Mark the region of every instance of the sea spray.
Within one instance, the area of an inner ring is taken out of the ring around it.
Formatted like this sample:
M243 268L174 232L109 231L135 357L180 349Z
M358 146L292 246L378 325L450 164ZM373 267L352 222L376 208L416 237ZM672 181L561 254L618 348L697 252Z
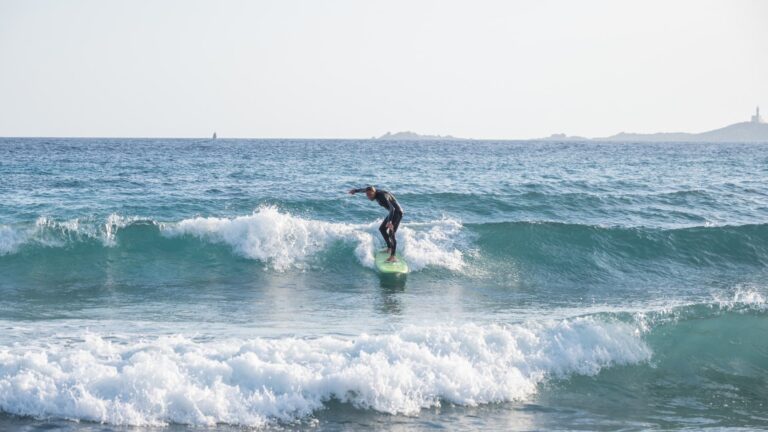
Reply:
M311 339L293 338L220 339L215 341L202 341L180 335L153 337L115 337L88 332L81 335L55 334L24 348L5 347L0 350L0 411L21 415L68 418L122 425L157 425L176 423L211 426L220 423L254 426L303 419L332 399L384 413L414 415L424 408L440 405L443 401L468 406L485 403L528 399L536 393L538 385L545 379L580 374L593 375L610 365L646 362L652 354L634 324L584 317L575 319L507 325L409 326L390 334L366 335L350 338L328 336Z
M147 218L110 215L104 223L77 219L61 222L45 217L38 218L34 226L23 228L0 226L0 254L14 254L23 246L50 248L67 248L86 243L97 243L107 248L120 248L120 235L130 235L129 231L141 230L158 233L157 239L191 237L205 242L226 244L239 256L262 262L270 269L281 271L311 268L309 262L336 242L351 244L358 262L367 267L373 267L373 254L380 236L376 228L378 222L354 224L307 219L284 212L273 206L263 206L249 215L228 218L214 217L197 217L176 222L160 222ZM458 270L463 267L462 253L457 248L463 225L453 220L439 220L427 223L403 224L398 234L403 254L409 262L411 269L417 271L429 266Z
M18 231L9 226L0 225L0 256L16 252L17 248L25 242L25 236Z
M371 234L352 225L308 220L282 213L276 207L263 207L251 215L232 218L200 217L164 225L162 231L167 236L191 235L208 241L221 242L229 245L239 254L247 258L256 259L268 264L276 270L283 271L293 267L303 268L307 258L326 248L334 241L349 241L356 244L355 253L361 263L369 267L373 266L373 238Z

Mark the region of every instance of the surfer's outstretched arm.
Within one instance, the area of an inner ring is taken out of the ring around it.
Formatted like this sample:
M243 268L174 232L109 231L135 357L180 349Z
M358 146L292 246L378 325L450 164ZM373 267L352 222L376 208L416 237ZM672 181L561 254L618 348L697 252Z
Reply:
M369 188L367 187L363 187L365 188L359 188L351 189L347 192L350 194L354 195L355 193L364 192Z

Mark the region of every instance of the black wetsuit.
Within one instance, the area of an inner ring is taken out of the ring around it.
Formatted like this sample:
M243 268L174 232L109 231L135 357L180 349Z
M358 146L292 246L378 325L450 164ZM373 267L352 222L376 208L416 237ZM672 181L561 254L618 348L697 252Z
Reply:
M394 256L396 251L397 244L395 235L404 213L401 207L394 196L389 192L382 190L376 190L374 198L378 203L381 206L388 209L389 213L380 226L379 230L392 254L390 255ZM387 228L387 223L391 221L393 226L391 232ZM356 192L364 192L367 188L355 189Z

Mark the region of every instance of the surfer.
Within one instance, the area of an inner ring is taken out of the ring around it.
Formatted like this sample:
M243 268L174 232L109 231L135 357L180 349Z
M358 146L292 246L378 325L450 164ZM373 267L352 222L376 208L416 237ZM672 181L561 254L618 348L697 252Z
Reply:
M396 199L390 192L382 190L378 190L373 186L368 186L364 188L350 189L348 193L353 195L359 192L364 192L370 201L376 200L380 206L388 209L388 214L380 225L379 230L385 240L387 247L387 252L391 256L385 261L390 262L397 262L396 253L396 232L404 213Z

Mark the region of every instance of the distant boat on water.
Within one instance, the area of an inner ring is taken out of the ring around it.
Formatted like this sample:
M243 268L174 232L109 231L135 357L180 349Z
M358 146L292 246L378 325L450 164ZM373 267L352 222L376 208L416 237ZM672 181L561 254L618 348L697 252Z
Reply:
M213 140L217 139L217 134L215 131L212 136L212 139L215 139Z

